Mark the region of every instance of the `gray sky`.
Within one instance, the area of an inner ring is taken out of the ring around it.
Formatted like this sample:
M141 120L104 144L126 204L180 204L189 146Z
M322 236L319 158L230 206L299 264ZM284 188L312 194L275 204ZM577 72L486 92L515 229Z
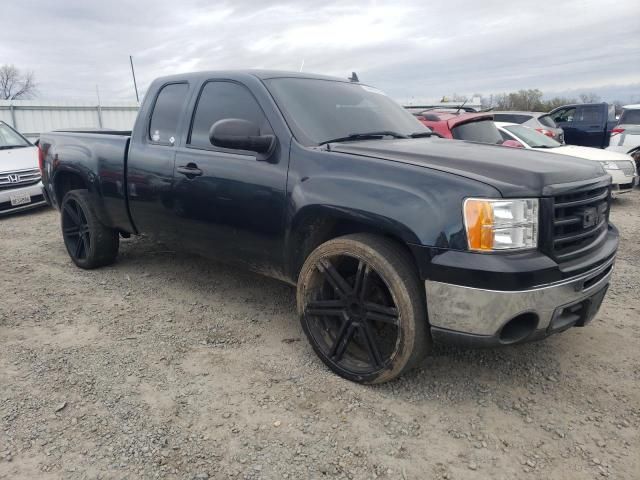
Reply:
M276 2L251 0L222 1L108 0L25 0L3 2L0 50L0 62L35 71L41 98L94 99L97 83L103 100L134 99L128 56L133 55L141 91L157 76L187 71L242 68L299 69L304 60L304 71L344 76L355 70L363 82L375 85L400 101L440 98L444 94L496 93L524 88L539 88L548 95L587 91L600 94L604 99L640 102L640 0L593 1L564 0L548 2L475 0L346 1L313 2L305 0Z

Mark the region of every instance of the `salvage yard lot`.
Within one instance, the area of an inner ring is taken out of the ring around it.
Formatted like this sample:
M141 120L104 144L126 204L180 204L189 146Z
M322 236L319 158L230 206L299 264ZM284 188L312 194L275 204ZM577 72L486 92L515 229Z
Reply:
M637 478L640 463L640 190L614 201L612 220L621 229L621 246L610 290L599 315L587 328L571 330L538 343L495 350L461 350L439 347L417 370L392 383L373 387L353 384L330 373L308 346L295 314L295 291L284 284L184 254L146 238L123 239L117 264L95 271L81 271L71 263L60 238L58 213L49 209L0 219L0 478L320 478L389 479Z

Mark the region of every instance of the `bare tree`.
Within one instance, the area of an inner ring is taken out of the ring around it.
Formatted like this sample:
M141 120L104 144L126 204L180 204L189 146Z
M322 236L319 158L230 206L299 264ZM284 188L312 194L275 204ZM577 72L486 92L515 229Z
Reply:
M577 100L575 98L559 97L554 97L542 102L541 111L550 111L558 107L577 103Z
M597 103L601 101L601 100L600 96L592 92L588 92L590 93L583 93L579 95L579 98L582 103Z
M13 65L4 64L0 68L0 99L9 100L32 98L36 93L36 85L33 72L29 72L23 73Z
M534 111L539 110L542 105L541 100L543 93L537 89L529 89L527 90L519 90L518 92L504 93L495 95L493 101L495 107L499 110L511 110Z

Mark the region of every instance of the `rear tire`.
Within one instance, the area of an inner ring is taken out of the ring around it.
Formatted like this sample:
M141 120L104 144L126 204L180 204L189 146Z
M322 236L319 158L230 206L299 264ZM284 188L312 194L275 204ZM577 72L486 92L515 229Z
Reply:
M396 243L383 237L369 234L353 234L333 239L319 246L305 261L298 279L297 301L302 327L317 355L334 372L351 381L367 384L382 383L396 378L417 365L430 347L430 337L427 332L426 300L412 257Z
M117 231L101 224L90 201L88 190L72 190L66 193L61 204L61 224L63 239L69 255L74 263L79 267L85 269L91 269L111 264L115 261L119 247L119 235Z

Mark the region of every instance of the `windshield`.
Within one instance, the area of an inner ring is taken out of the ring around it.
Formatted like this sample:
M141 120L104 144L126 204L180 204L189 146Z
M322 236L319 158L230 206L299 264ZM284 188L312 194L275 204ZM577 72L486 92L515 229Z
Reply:
M431 132L420 121L379 90L360 84L326 80L298 78L277 78L264 81L298 141L308 146L315 145L334 139L345 137L360 133L388 131L407 136L419 132Z
M518 125L506 126L504 128L515 135L520 140L533 148L553 148L561 146L561 144L553 139L530 128Z
M7 124L0 122L0 149L5 149L25 147L30 146L29 142L11 128Z
M452 129L452 135L454 139L483 143L494 144L502 144L503 140L497 128L491 118L488 118L484 120L478 120L458 125Z

